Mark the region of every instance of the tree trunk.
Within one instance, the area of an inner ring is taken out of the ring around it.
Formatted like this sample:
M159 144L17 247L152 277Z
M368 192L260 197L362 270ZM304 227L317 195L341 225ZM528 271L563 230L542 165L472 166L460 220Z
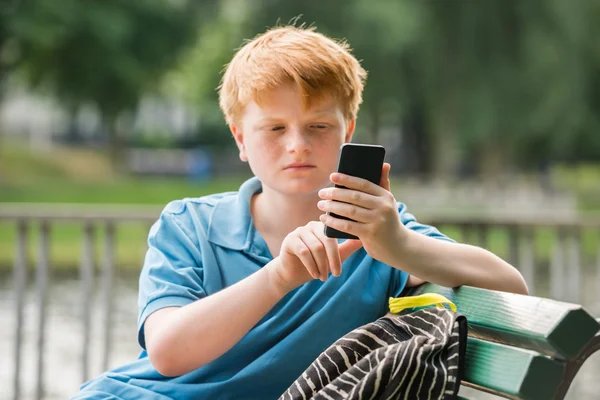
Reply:
M77 115L79 110L77 106L73 104L68 104L66 108L69 120L67 129L66 138L68 142L75 143L79 143L83 140L78 129L76 122Z
M400 130L402 133L402 147L401 152L404 159L403 164L407 173L423 176L429 175L431 171L430 158L431 160L430 147L427 139L425 121L423 113L418 105L413 105L407 113L399 121Z
M103 123L108 139L106 148L111 166L114 174L117 175L125 172L124 147L122 136L117 123L117 117L114 115L108 115L103 118Z
M371 125L371 140L373 144L379 144L379 136L381 128L381 118L378 106L370 109L370 113L369 113Z
M478 175L485 181L490 182L497 181L507 170L507 161L503 149L500 145L495 137L491 137L485 141L480 148L477 161L478 169Z
M458 138L456 134L456 126L452 104L448 100L440 102L440 109L433 113L431 139L432 171L435 178L447 180L455 176L459 169L460 158Z

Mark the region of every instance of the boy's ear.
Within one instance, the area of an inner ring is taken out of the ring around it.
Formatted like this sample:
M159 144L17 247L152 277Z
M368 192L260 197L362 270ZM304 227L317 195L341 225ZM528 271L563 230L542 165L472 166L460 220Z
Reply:
M230 125L230 130L235 140L237 146L239 150L239 157L241 161L246 162L248 161L243 140L243 134L241 130L238 126L234 125Z
M345 143L347 143L351 142L352 137L355 130L356 124L356 118L349 120L347 124L347 130L345 136Z

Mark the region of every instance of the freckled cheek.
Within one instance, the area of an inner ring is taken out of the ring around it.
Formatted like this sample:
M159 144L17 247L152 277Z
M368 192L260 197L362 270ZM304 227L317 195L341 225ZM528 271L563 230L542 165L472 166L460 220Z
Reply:
M326 139L321 141L320 143L316 143L314 148L319 148L319 158L327 163L329 167L333 170L337 167L337 163L338 159L340 146L343 144L343 140L341 140L336 136L332 136Z
M265 142L261 148L261 153L264 157L269 158L275 158L282 153L283 149L283 148L279 143L275 142Z
M265 141L257 141L252 144L252 157L255 163L267 164L274 161L282 154L283 150L281 146L276 142L264 140Z

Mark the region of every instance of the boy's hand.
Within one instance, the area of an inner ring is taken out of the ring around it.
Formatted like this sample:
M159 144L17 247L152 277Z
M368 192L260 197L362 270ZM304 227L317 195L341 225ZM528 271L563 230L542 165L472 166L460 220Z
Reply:
M366 180L348 175L337 173L332 174L331 178L333 183L346 187L348 189L330 187L320 190L319 195L322 199L318 205L321 210L350 218L357 222L336 218L329 215L321 215L320 219L326 225L337 230L355 235L359 238L368 254L374 258L383 262L394 259L392 252L405 242L408 230L400 221L396 201L390 190L389 172L391 167L389 163L384 163L379 186Z
M282 244L279 256L275 258L272 268L273 276L277 283L286 293L313 279L319 279L326 281L330 272L335 276L340 276L342 264L350 255L362 246L360 240L349 240L339 245L336 239L329 238L324 235L324 227L322 223L314 221L298 228L286 236Z

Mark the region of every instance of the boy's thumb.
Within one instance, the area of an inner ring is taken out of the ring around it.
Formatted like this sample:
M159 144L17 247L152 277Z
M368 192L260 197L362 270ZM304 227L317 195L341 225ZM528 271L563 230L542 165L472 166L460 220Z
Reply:
M339 245L339 250L341 262L343 262L351 255L356 251L362 247L362 243L359 239L355 240L348 239L343 243Z

